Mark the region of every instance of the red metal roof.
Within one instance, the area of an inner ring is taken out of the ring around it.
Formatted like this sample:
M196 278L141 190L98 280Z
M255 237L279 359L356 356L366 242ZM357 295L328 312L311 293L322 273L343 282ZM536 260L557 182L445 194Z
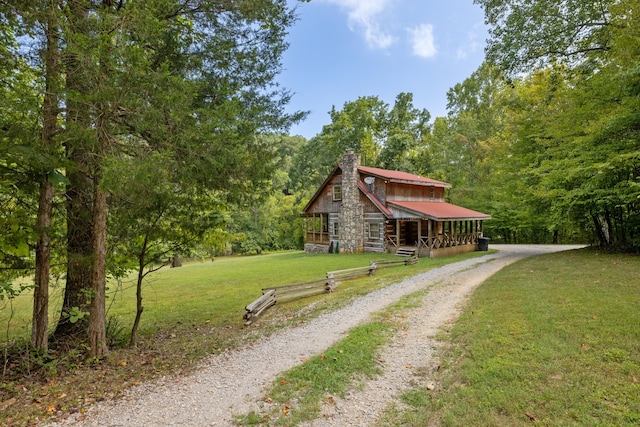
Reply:
M449 188L452 186L445 182L439 181L429 178L401 171L395 171L363 166L359 166L358 170L364 173L382 178L394 182L404 182L414 184L423 185L427 184L439 187Z
M409 211L414 214L422 215L437 220L490 220L491 216L483 213L448 203L444 202L405 201L390 201L386 204L391 208L397 207L403 210Z
M375 195L368 190L366 186L362 181L358 181L357 184L359 188L372 203L388 218L392 218L393 216L392 212L386 207L384 205Z

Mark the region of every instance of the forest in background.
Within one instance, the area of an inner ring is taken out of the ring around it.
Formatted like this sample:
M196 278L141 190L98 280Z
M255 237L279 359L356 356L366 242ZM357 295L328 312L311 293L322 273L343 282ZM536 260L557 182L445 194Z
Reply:
M207 257L301 248L304 242L303 207L349 147L361 154L365 165L411 172L450 183L449 202L492 214L484 233L496 243L592 243L608 250L640 252L640 7L636 0L547 1L475 0L483 9L491 31L484 65L448 91L448 116L433 118L427 110L414 107L412 93L399 93L391 106L370 93L332 109L321 132L309 140L288 134L289 125L304 119L305 112L286 114L283 109L292 95L276 84L288 26L300 24L285 1L228 2L212 0L96 1L9 0L0 3L0 96L4 101L0 114L0 313L6 312L8 300L29 289L34 291L32 347L46 351L49 342L88 341L93 357L106 355L104 293L107 279L138 271L139 305L131 343L135 346L135 329L142 314L142 290L145 277L177 256ZM65 282L65 302L53 332L46 314L49 282L57 276ZM19 276L34 280L16 282Z

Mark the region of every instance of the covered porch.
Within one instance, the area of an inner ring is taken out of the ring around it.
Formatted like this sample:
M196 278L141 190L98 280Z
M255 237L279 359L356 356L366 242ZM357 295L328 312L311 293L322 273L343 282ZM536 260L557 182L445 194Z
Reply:
M432 258L474 251L478 250L479 239L483 236L483 221L492 218L488 215L444 202L395 202L389 205L394 214L394 218L386 220L385 241L386 251L395 253L400 249L414 248L419 256Z

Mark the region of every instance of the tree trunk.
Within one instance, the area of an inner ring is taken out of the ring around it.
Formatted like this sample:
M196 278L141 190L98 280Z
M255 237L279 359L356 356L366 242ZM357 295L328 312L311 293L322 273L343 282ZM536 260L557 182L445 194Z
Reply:
M182 264L178 255L176 254L175 254L172 259L171 268L182 267Z
M96 181L95 186L93 225L93 254L94 252L92 271L92 296L91 303L89 307L89 319L88 338L90 349L90 354L95 357L105 357L108 353L108 348L106 342L106 313L105 302L106 280L106 245L107 223L107 203L106 192L101 190Z
M33 306L32 329L32 345L35 349L46 351L48 347L48 326L49 288L51 249L50 249L53 197L53 185L46 170L41 179L40 186L39 204L36 229L39 234L39 239L35 250L36 254L34 285L35 283ZM43 151L48 154L55 155L56 144L54 138L57 131L58 99L59 86L58 81L58 63L57 22L55 10L48 10L46 21L45 35L47 40L44 52L45 74L45 92L43 101L42 116L43 120L42 141Z
M614 230L611 219L611 214L608 208L605 212L606 234L605 232L607 246L611 246L612 241L613 239L612 235L614 235L615 230Z
M37 229L40 235L36 248L35 277L35 284L33 306L32 333L31 343L34 348L45 351L48 349L48 324L49 290L50 262L50 232L52 211L53 195L52 183L46 175L42 181L40 187L40 191L39 208L37 222Z
M65 147L70 166L67 171L68 186L66 191L67 207L67 269L65 293L59 321L54 334L56 338L81 336L87 332L87 320L83 317L75 323L71 321L70 313L78 310L83 313L87 312L91 296L91 288L93 257L93 230L92 215L94 211L93 202L94 193L91 175L92 149L95 144L95 132L92 128L91 116L88 104L81 99L89 96L91 92L90 70L87 64L83 64L81 56L82 49L73 43L80 43L90 32L88 22L88 9L84 1L68 1L69 42L64 53L65 63L67 98L66 130Z
M605 247L606 245L606 238L603 231L602 223L598 214L594 213L591 214L593 220L595 233L599 242L600 247Z
M65 293L59 321L54 334L56 338L84 335L87 328L87 323L85 317L72 323L70 314L74 309L87 313L91 294L93 247L93 233L92 220L93 204L92 189L93 185L88 173L86 163L88 155L79 147L69 155L75 166L67 174L69 184L66 192L67 204L67 269Z
M132 328L129 346L131 347L135 347L137 343L137 332L144 308L142 304L143 299L142 296L142 286L144 277L145 259L147 251L148 235L145 235L144 242L139 257L139 265L136 289L136 314L133 326Z

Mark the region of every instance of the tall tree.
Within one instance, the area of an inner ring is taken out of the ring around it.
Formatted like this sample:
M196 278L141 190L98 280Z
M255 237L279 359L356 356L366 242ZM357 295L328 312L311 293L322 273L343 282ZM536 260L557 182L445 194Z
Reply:
M5 301L17 295L21 289L13 285L13 279L31 273L32 261L29 245L33 240L34 230L34 209L30 205L36 192L31 177L33 172L31 166L39 166L34 155L37 133L37 79L28 63L19 54L19 45L17 41L17 17L9 14L4 5L0 4L0 63L5 66L0 67L0 97L5 101L0 109L0 227L3 231L0 235L0 301Z
M568 218L586 230L590 230L601 246L639 250L637 227L639 222L637 200L640 195L638 184L637 154L640 140L638 136L638 74L637 55L640 44L637 24L638 2L629 0L580 2L568 0L553 2L541 0L529 2L476 0L484 6L488 24L492 25L488 55L512 75L533 66L551 69L554 80L549 80L544 84L547 97L543 103L537 103L548 115L537 123L546 123L543 132L522 122L518 136L534 142L540 151L526 166L536 182L534 189L547 196L547 210Z
M421 152L421 159L425 166L419 170L421 174L446 181L452 185L452 189L447 196L452 202L483 211L495 212L496 196L496 189L493 185L493 178L496 172L494 160L500 153L500 143L498 137L504 125L504 97L508 95L509 89L499 70L485 62L469 77L449 90L447 94L448 117L439 117L434 120L431 133L427 134Z
M39 72L54 79L41 94L51 118L59 105L65 110L57 141L63 144L68 162L65 166L67 211L67 282L61 315L55 333L56 337L88 336L92 355L106 355L104 297L109 189L103 179L109 159L135 155L136 150L161 153L172 161L171 178L179 182L188 176L190 185L228 195L247 190L252 180L267 173L262 161L266 151L254 135L271 130L284 130L304 114L285 114L283 108L291 96L274 82L280 68L280 58L286 48L285 35L296 16L283 0L240 2L159 0L154 2L73 0L58 2L31 0L26 2L10 0L1 4L3 32L10 34L28 22L30 26L23 41L41 41L52 64L61 68L46 69L46 60L32 63ZM51 135L42 132L40 141L49 140ZM29 50L20 47L12 51L20 54ZM64 75L65 80L57 84L56 75ZM47 33L54 37L46 45ZM52 119L46 126L59 123ZM15 138L7 143L15 145Z
M415 158L423 147L425 140L430 133L429 121L431 116L429 112L425 109L420 110L413 105L413 93L399 93L396 98L393 106L388 112L384 121L384 139L377 163L382 168L416 172Z
M106 165L104 183L110 190L110 203L108 251L109 274L119 279L133 270L136 274L136 311L130 338L130 345L135 346L137 342L137 333L144 309L143 298L144 279L150 274L170 264L175 254L187 254L203 237L208 231L223 225L224 200L222 194L199 189L191 182L174 180L176 164L163 153L147 153L124 159L113 159Z
M54 189L52 178L55 170L46 170L40 175L38 210L36 228L39 237L36 246L35 273L32 330L32 345L38 349L47 350L48 346L49 322L48 314L49 306L49 282L51 266L51 242ZM54 156L61 151L56 141L56 136L59 130L58 117L59 113L60 75L60 60L58 42L58 31L57 12L51 4L45 2L43 6L44 22L43 30L46 43L42 51L42 61L44 65L44 94L42 104L42 153L49 156Z
M376 96L360 97L354 101L346 102L341 110L333 107L330 113L331 123L324 126L320 134L310 140L301 150L294 163L294 185L298 187L317 187L340 160L347 149L352 149L361 154L363 165L415 171L419 169L418 160L424 157L424 143L430 131L429 121L431 116L426 109L418 109L413 104L413 95L409 93L399 93L392 108Z
M2 117L2 137L0 143L0 178L3 182L1 197L5 205L2 211L10 214L21 227L1 227L9 232L9 240L20 241L20 247L35 248L34 298L32 332L32 345L39 349L47 350L48 326L48 295L51 260L52 254L54 191L64 179L60 171L62 164L61 148L57 140L59 107L58 102L60 80L56 13L54 3L34 0L17 5L12 2L3 2L0 6L0 26L4 41L0 49L3 98L7 101L4 106ZM29 274L33 274L34 268L32 254L29 250L17 252L13 250L11 265L29 267ZM0 244L0 252L6 252L11 245Z
M364 164L375 165L384 140L384 124L389 106L376 96L366 96L350 102L346 102L340 111L333 107L329 114L332 123L324 126L320 135L322 142L333 155L332 162L336 162L349 147L361 154Z

